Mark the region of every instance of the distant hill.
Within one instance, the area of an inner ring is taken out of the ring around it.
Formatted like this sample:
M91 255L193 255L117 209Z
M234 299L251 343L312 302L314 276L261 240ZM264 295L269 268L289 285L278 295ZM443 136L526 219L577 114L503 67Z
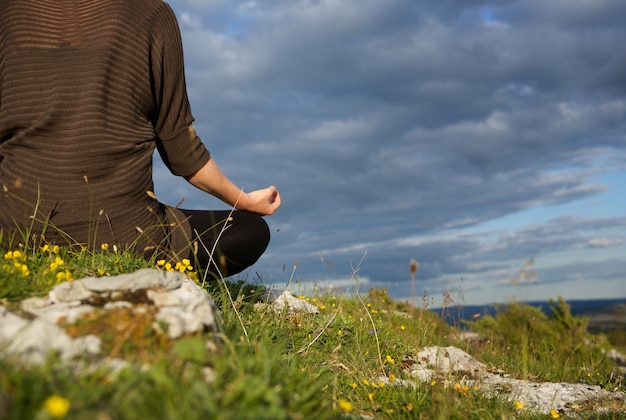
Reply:
M618 299L582 300L576 300L568 301L572 315L585 317L589 319L588 331L592 333L605 332L617 329L626 330L626 298ZM446 321L452 325L461 326L460 320L470 320L485 315L495 315L497 308L507 304L491 304L489 305L480 305L455 307L445 308L445 315ZM524 302L524 304L539 308L550 317L551 313L550 309L551 305L548 301ZM441 315L441 308L433 308L432 311Z

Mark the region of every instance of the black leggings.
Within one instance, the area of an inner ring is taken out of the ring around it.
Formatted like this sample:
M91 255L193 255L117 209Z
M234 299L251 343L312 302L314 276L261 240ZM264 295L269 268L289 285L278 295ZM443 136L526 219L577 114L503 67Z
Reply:
M201 239L196 253L192 252L192 265L207 269L217 278L231 276L242 271L256 262L266 249L270 239L270 232L267 224L263 218L259 215L243 211L232 211L191 210L179 209L187 218L191 227L192 237L196 240Z

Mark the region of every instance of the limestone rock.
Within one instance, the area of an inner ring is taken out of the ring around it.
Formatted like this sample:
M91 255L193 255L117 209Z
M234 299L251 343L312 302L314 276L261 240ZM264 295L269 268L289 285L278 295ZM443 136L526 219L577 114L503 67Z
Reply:
M267 293L267 301L275 311L280 312L286 309L290 312L308 313L315 314L319 314L320 310L317 306L311 304L305 300L295 297L288 289L279 294L277 291L272 290ZM256 305L257 308L266 305Z
M550 415L551 410L556 410L567 414L573 405L592 400L626 400L626 393L608 391L599 387L576 383L540 383L524 380L510 378L488 372L486 365L478 361L460 349L452 346L446 347L433 346L425 348L415 356L405 356L401 362L404 371L422 382L427 382L437 378L443 378L444 382L452 380L471 387L476 387L489 396L503 398L509 401L520 401L527 410ZM407 386L410 382L405 380L400 383L396 380L393 384ZM379 378L388 384L392 381Z
M502 377L497 375L489 374L482 383L487 386L487 392L510 401L521 401L528 410L549 414L553 409L565 413L571 405L597 399L606 400L612 399L625 400L626 394L604 390L600 387L579 383L556 383L546 382L540 383L517 379Z
M129 297L135 298L148 290L158 290L167 291L179 288L185 276L180 273L153 269L143 269L132 273L109 277L89 277L75 281L62 283L54 287L48 296L53 303L78 303L76 302L98 304L106 300L123 300Z
M33 308L28 305L22 304L22 309L36 316L40 319L44 319L51 323L55 324L63 320L68 323L74 323L83 316L94 311L94 307L90 305L73 304L63 303L59 303L57 304L52 304L38 308Z
M5 307L0 307L0 356L19 355L20 359L30 364L43 363L51 351L57 352L64 361L86 354L92 355L100 353L100 339L94 336L89 336L71 339L57 323L74 323L87 314L99 308L106 310L114 310L118 308L133 308L137 304L147 304L156 306L155 322L166 323L168 336L174 339L186 334L202 331L221 332L221 321L219 311L214 302L206 291L180 273L151 269L144 269L136 272L112 277L88 278L59 284L44 298L31 298L21 302L22 309L35 317L35 320L26 320L10 312Z
M425 369L430 367L437 371L463 373L472 377L483 377L487 371L487 366L473 358L468 354L457 347L451 346L444 348L437 346L427 347L418 353L417 358L417 366Z
M154 303L160 309L156 316L157 321L165 322L168 326L168 334L170 338L177 338L187 333L192 333L202 330L207 330L216 332L220 331L220 326L219 311L214 302L205 291L191 280L185 279L179 288L165 292L159 292L149 291L147 295Z
M13 356L28 364L42 364L51 352L58 352L62 360L68 360L77 356L98 354L100 350L100 339L91 335L74 339L68 336L61 327L44 319L37 319L29 321L11 313L4 307L0 307L0 355L5 356Z

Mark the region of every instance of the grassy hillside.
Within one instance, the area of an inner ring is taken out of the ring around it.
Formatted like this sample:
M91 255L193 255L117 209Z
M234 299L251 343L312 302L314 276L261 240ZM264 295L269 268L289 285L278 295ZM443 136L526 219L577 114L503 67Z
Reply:
M129 368L113 373L105 369L72 371L52 357L45 366L25 368L8 359L0 360L0 419L58 418L79 419L194 419L198 418L275 419L376 418L475 419L546 418L551 416L532 415L517 403L487 397L479 390L458 386L462 378L446 377L427 383L417 382L403 371L402 359L432 345L460 347L495 371L506 373L513 377L538 381L582 382L612 390L625 390L624 378L604 355L611 344L606 336L587 333L587 319L572 316L564 300L554 302L552 318L533 307L517 304L506 306L492 316L486 316L464 326L482 335L480 340L464 342L459 330L450 326L428 308L417 308L394 302L384 290L363 291L350 296L325 293L302 297L320 308L319 315L278 313L268 308L256 309L253 304L264 299L263 287L239 281L204 283L222 310L225 330L216 349L205 345L216 338L200 334L173 341L155 332L150 323L137 319L125 323L127 331L112 333L105 327L122 323L121 318L90 318L65 328L75 334L98 333L104 342L103 353L132 362ZM108 249L95 253L46 247L38 250L15 250L0 256L0 297L4 306L19 312L18 300L44 294L59 282L90 276L105 277L149 267L176 269ZM414 383L414 387L390 386L381 381L381 377L406 379ZM624 418L623 406L609 407L603 418ZM595 408L591 405L577 408L583 417ZM181 266L180 270L194 278L203 277Z

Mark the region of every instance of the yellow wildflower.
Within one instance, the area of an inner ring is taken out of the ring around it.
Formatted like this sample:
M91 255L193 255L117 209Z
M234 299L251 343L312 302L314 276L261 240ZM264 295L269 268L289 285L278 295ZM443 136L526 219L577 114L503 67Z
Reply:
M56 271L57 269L65 264L64 260L57 256L54 260L50 265L49 269L51 270L49 271Z
M24 277L28 277L30 273L29 270L29 268L24 264L19 264L19 270L23 278Z
M368 396L368 398L372 404L374 401L374 395L373 393L369 393Z
M25 256L21 251L17 250L13 251L7 251L9 252L5 253L4 258L8 260L18 260L23 259L26 257Z
M198 283L199 281L198 276L196 272L189 272L191 273L187 273L187 277L194 281L194 282Z
M396 378L394 374L392 373L390 373L389 376L389 380L393 382Z
M403 332L406 328L405 325L401 325L400 328Z
M29 277L30 273L28 266L18 261L14 260L11 264L4 264L2 265L2 269L8 272L25 277Z
M57 283L67 282L71 282L73 279L72 273L67 270L57 272L56 277Z
M354 389L356 389L358 385L356 382L353 382L350 386Z
M550 413L551 418L556 419L560 418L560 415L558 411L554 409L552 409Z
M524 406L524 404L520 401L516 400L514 403L516 409L518 409L518 410L523 408Z
M338 401L339 408L345 413L349 413L353 411L353 404L348 401L342 399Z
M467 394L469 390L469 386L467 385L462 385L458 382L454 384L453 389L459 392L463 395L465 395Z
M64 418L69 410L70 406L70 401L62 397L54 395L46 399L44 403L44 407L47 412L54 418L59 419Z
M395 362L395 361L390 355L386 355L386 362L392 364L396 363Z

